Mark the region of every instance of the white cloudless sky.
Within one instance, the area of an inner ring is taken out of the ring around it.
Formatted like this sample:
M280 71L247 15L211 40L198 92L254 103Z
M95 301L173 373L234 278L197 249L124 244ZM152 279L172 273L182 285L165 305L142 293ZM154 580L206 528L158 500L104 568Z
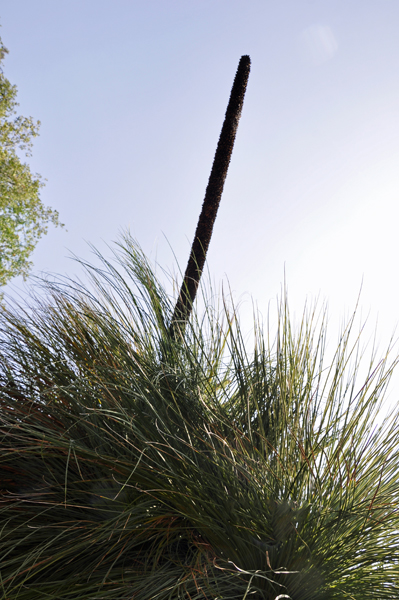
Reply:
M35 273L81 274L78 266L69 259L70 252L90 260L89 241L107 254L105 244L117 239L119 230L129 228L146 253L164 268L176 271L170 245L184 271L238 61L243 53L251 56L252 68L233 155L209 251L208 268L216 283L227 277L237 300L243 299L242 312L251 315L250 293L263 313L280 292L286 274L291 311L300 314L305 300L327 300L331 317L337 323L354 308L363 281L360 305L363 317L369 315L370 333L378 317L379 341L386 344L399 319L398 251L399 155L399 1L390 0L3 0L0 8L1 36L10 53L5 59L4 74L17 85L20 114L42 120L30 165L48 180L42 192L43 203L57 209L68 231L53 228L39 243L33 257ZM22 285L17 279L5 290L12 294Z

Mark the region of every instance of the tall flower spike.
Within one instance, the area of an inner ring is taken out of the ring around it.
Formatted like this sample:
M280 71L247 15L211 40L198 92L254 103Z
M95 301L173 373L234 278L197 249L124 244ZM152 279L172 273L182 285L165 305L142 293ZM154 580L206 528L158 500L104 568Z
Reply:
M184 332L185 326L189 318L196 295L211 237L231 157L242 108L249 75L251 62L249 55L244 55L240 59L230 96L228 105L215 156L193 242L185 274L170 326L170 332L174 338L178 331Z

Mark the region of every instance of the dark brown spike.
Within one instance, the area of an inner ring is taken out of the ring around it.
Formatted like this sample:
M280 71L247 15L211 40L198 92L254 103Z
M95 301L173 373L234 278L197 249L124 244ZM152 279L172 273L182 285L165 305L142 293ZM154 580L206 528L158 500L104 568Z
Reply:
M243 55L240 60L237 70L216 151L215 156L193 242L188 263L181 288L172 319L170 329L171 334L174 338L178 330L183 332L190 315L202 273L225 181L231 157L246 90L251 63L249 55Z

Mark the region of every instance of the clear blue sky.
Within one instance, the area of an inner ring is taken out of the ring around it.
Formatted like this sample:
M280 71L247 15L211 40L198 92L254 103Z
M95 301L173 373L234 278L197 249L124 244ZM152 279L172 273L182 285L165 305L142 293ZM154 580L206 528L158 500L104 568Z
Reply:
M280 292L285 269L292 309L300 313L305 299L328 299L332 316L342 317L354 307L363 278L361 305L373 325L378 315L381 340L390 335L399 319L398 250L399 153L399 1L390 0L3 0L0 8L1 36L10 53L5 62L5 74L19 89L20 112L43 122L30 165L49 180L41 195L44 203L57 209L69 232L53 228L34 253L34 272L79 273L78 267L68 258L68 250L86 259L91 255L86 240L101 248L117 238L119 229L129 227L147 254L172 271L174 262L168 243L172 247L181 266L185 267L237 64L242 54L251 54L252 69L237 139L209 253L208 268L217 283L227 275L237 300L250 293L265 314L268 302ZM242 307L250 312L250 301Z

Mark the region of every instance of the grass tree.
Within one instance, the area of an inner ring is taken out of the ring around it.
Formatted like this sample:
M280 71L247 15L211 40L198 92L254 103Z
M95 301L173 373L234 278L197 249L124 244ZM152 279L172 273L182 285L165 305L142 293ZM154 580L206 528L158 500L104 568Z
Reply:
M8 600L280 600L342 600L397 599L399 590L398 538L399 524L399 411L381 419L382 398L398 359L372 356L362 369L360 340L352 318L343 331L334 356L326 358L327 333L325 315L309 309L295 328L291 323L287 303L282 297L274 322L275 335L256 318L252 346L245 342L237 310L222 298L219 306L200 284L204 300L202 313L193 302L178 336L172 326L176 308L138 246L127 234L115 248L112 260L100 257L101 267L86 265L90 286L67 280L45 283L27 307L3 308L0 318L0 595Z

